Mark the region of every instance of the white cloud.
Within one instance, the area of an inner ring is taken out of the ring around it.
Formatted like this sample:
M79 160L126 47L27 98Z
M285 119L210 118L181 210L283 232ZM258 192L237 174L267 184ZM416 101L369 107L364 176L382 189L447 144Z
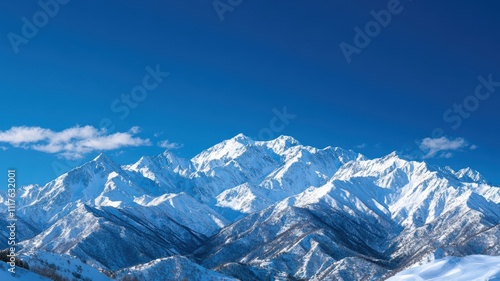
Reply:
M169 150L177 149L183 147L183 145L181 144L176 143L172 143L167 140L164 140L157 143L158 146L166 149Z
M139 126L134 126L128 131L133 134L137 134L141 132L141 130Z
M423 158L425 159L434 157L451 158L453 155L452 151L460 150L467 147L472 150L478 147L474 145L469 146L468 142L462 138L451 139L446 137L441 137L439 138L424 138L420 143L420 149L427 154Z
M472 145L468 148L471 150L475 150L479 147L478 146L473 144L474 145Z
M355 146L355 148L360 149L366 148L368 146L366 145L368 144L365 143Z
M445 152L447 153L443 153L441 157L446 158L451 158L453 155L453 153L449 152Z
M140 146L147 146L151 145L151 140L133 136L140 132L140 127L133 127L127 132L108 133L105 129L98 130L92 126L86 126L82 127L78 126L72 127L58 132L43 128L35 127L19 126L21 127L14 127L5 131L0 131L0 143L7 143L15 147L20 147L26 149L31 149L47 153L55 154L68 159L77 159L83 157L85 154L97 151L115 150L123 147Z
M8 148L4 146L0 146L0 150L4 151L8 150Z
M13 127L6 131L0 131L0 142L5 142L10 143L15 146L17 146L23 143L35 142L40 141L46 138L50 131L39 127L28 127L23 126L19 127Z

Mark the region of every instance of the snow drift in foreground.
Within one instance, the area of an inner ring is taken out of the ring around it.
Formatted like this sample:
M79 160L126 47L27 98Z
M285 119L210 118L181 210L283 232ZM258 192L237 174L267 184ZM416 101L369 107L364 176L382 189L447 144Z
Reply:
M387 281L406 281L441 280L468 281L482 281L486 280L493 281L500 281L500 256L470 255L462 258L452 257L448 257L434 261L430 263L403 271L391 278L387 279Z

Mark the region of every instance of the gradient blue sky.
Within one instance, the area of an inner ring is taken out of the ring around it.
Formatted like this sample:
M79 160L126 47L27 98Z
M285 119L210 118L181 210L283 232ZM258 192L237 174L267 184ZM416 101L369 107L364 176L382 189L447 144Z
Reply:
M331 145L354 149L370 157L378 157L396 150L403 155L419 149L423 139L432 137L434 128L442 128L447 140L461 143L452 149L439 151L426 159L429 163L450 166L456 169L469 166L478 170L491 181L500 185L498 133L500 126L500 88L486 99L454 130L455 121L446 123L442 114L475 93L479 75L500 82L500 25L498 1L400 1L400 13L392 15L391 22L358 53L351 56L351 63L347 62L339 46L342 41L354 46L355 26L362 28L374 18L369 12L385 9L390 1L244 1L226 13L222 22L211 1L72 1L66 4L25 44L19 45L19 53L15 53L8 36L10 32L22 35L23 17L31 21L41 7L33 0L3 2L0 12L1 85L0 131L4 133L17 126L40 127L56 132L77 126L100 127L102 118L108 118L115 128L107 133L128 132L135 125L142 129L134 137L149 139L152 145L122 148L105 152L115 161L122 164L135 162L141 155L155 155L165 150L156 143L166 140L182 145L175 153L188 158L216 143L240 133L258 139L275 115L272 110L286 107L289 113L297 115L278 134L291 135L304 144L319 147ZM15 146L7 142L0 142L0 170L17 167L19 183L45 183L64 170L96 156L99 151L93 151L76 161L68 161L58 155ZM123 119L111 109L113 101L142 83L148 64L171 74Z

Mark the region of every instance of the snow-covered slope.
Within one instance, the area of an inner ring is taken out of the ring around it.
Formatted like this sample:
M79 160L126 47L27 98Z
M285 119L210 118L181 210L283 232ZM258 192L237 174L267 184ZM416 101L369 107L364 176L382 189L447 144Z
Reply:
M101 154L93 160L62 175L43 186L28 186L20 189L19 207L18 212L19 216L24 217L31 224L41 229L45 229L54 222L68 214L81 203L93 206L110 206L117 207L121 204L132 202L134 197L141 196L145 194L160 195L165 192L152 181L140 176L133 176L123 170L105 155Z
M44 277L22 268L16 268L16 273L14 274L8 271L8 265L0 260L0 280L5 281L52 281L48 278Z
M62 278L66 278L68 280L82 280L89 281L87 280L104 281L111 281L112 279L105 275L105 273L101 272L96 268L86 263L86 261L76 257L70 257L68 256L41 250L32 255L27 256L21 255L22 258L29 263L30 269L32 271L36 271L41 270L47 273L53 272Z
M169 192L174 193L179 191L181 187L179 184L193 169L190 161L178 157L169 151L166 151L159 155L151 157L149 156L144 156L135 163L131 165L127 165L123 166L123 169L129 171L141 174L143 176L155 182L164 188Z
M117 274L119 278L128 278L138 280L186 280L209 281L237 281L237 279L225 276L225 275L209 270L201 266L182 256L174 256L166 258L157 259L147 263L135 266L122 270Z
M443 258L421 266L405 270L386 280L389 281L415 281L438 280L469 281L484 281L488 280L492 281L496 281L500 280L500 256L470 255L462 258L452 257Z
M44 231L31 239L22 242L23 253L31 253L41 250L78 257L86 260L95 262L99 268L118 269L145 262L162 257L178 254L187 254L194 250L209 236L213 234L224 225L224 219L220 217L212 210L184 194L168 195L153 199L145 205L133 205L117 208L110 206L93 207L79 203L76 208L67 215L58 220Z
M200 203L185 193L173 194L167 193L163 186L137 173L132 173L122 168L104 155L99 155L97 158L63 175L41 187L27 187L21 192L18 216L25 219L42 231L22 242L22 253L35 253L41 250L78 257L93 263L99 268L115 270L167 256L179 254L188 254L227 223L225 219L207 206Z
M262 211L249 215L224 229L196 251L198 258L209 268L221 268L225 273L235 272L234 268L256 271L264 271L263 276L274 278L280 274L286 273L295 278L315 279L330 278L337 280L353 280L342 276L350 276L356 280L376 280L402 265L416 264L442 246L445 255L456 254L500 254L500 209L497 203L480 195L469 182L461 182L459 177L440 173L439 169L430 167L424 163L404 160L393 153L384 157L371 160L360 158L343 164L326 184L318 188L310 188L299 194L286 199ZM358 266L344 267L354 259L360 261ZM488 191L498 197L497 189L491 186ZM363 272L364 276L354 276L355 272Z
M381 277L385 271L384 267L390 264L389 258L385 251L388 247L388 242L398 230L398 226L391 221L389 211L373 199L371 191L360 186L336 180L318 189L311 189L282 201L262 211L252 214L225 228L195 252L202 264L210 268L221 268L223 273L253 271L261 271L259 278L269 278L273 279L285 274L290 278L305 279L309 280L313 279L334 278L333 280L356 280L360 278L367 280L375 280ZM244 280L249 280L247 275L234 275ZM342 279L341 276L357 276L356 279Z

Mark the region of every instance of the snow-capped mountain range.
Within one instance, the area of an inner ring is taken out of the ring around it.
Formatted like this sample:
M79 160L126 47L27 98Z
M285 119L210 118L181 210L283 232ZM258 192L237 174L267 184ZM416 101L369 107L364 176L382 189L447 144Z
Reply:
M318 148L302 145L292 137L282 136L270 141L255 141L241 134L207 149L189 160L180 158L169 151L157 156L144 156L135 163L121 166L102 154L91 161L64 174L43 186L31 185L20 188L18 199L19 236L22 255L32 264L39 265L54 263L64 277L91 280L129 279L146 280L374 280L386 279L407 268L448 256L487 255L500 255L500 188L489 183L480 173L469 168L458 170L430 166L424 162L408 161L394 153L372 160L353 151L335 147ZM80 272L70 275L69 264L77 264ZM0 238L0 248L6 248L6 238ZM6 193L0 193L0 203L5 201ZM7 236L6 231L2 229L0 237ZM6 206L0 204L0 212Z

